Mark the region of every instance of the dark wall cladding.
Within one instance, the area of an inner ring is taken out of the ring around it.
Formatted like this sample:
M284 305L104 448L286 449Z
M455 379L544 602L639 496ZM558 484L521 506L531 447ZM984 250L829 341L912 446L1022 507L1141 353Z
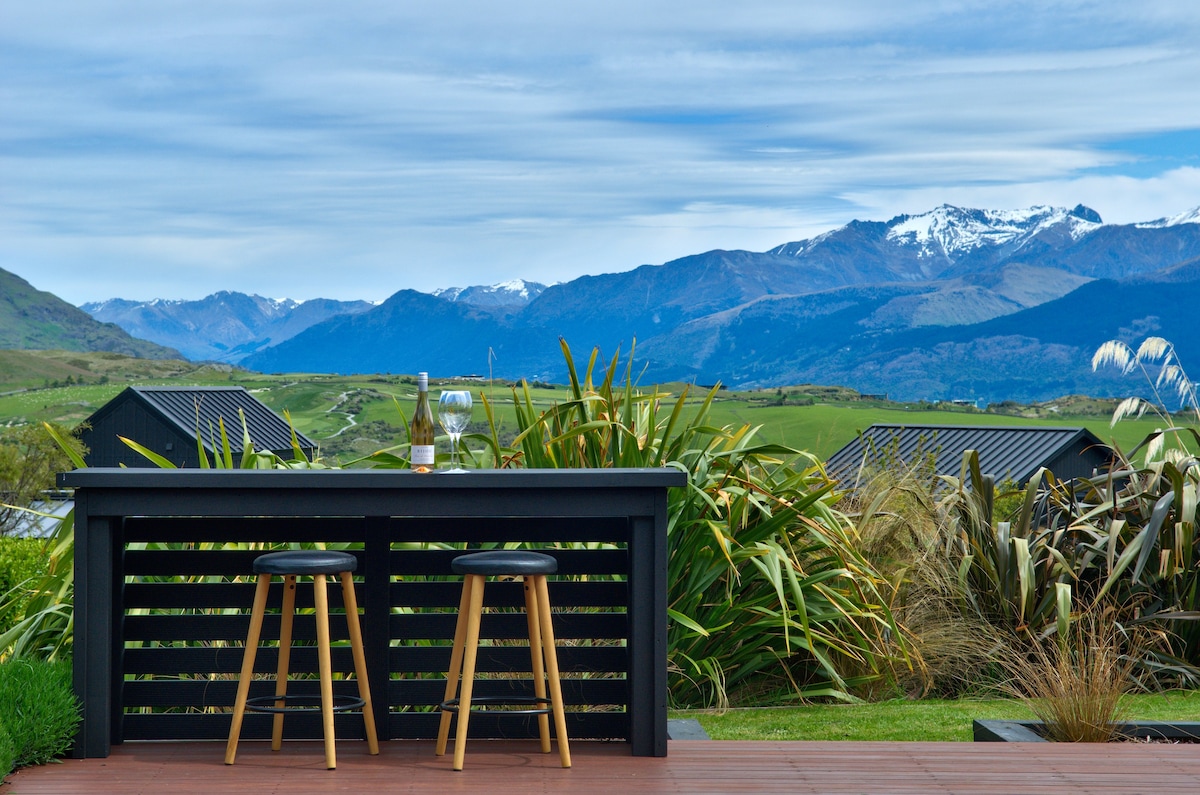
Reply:
M196 440L198 434L211 456L221 445L220 429L223 422L230 449L240 454L243 438L240 411L245 416L246 426L256 449L273 451L286 458L292 458L292 429L285 420L241 387L178 388L174 387L129 387L85 421L91 428L80 435L89 452L85 459L91 467L146 466L151 462L121 441L120 437L131 439L179 466L190 467L200 466ZM317 445L301 434L295 433L301 449L310 456Z

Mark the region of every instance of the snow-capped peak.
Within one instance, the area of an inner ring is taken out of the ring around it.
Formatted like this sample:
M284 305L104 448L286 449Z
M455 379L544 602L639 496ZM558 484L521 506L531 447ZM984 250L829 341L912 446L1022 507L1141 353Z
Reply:
M545 289L545 285L520 279L515 279L487 286L455 287L437 289L431 294L452 302L461 301L465 303L488 305L507 305L524 304L535 298Z
M1020 246L1028 239L1052 227L1062 229L1074 239L1079 239L1102 225L1098 215L1086 207L1079 206L1072 210L1060 207L1040 206L1015 210L981 210L942 205L934 210L917 216L900 216L889 222L887 238L899 244L920 247L918 256L953 259L958 256L983 247Z
M443 298L448 301L456 301L461 294L468 288L458 287L449 287L445 288L438 288L432 291L432 296Z
M1136 224L1137 228L1163 228L1175 226L1183 224L1200 224L1200 207L1197 207L1174 216L1161 218L1154 221Z

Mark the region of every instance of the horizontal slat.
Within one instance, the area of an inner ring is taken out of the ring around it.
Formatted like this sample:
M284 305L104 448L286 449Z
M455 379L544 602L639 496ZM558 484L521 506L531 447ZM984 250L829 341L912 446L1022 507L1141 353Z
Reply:
M577 645L557 644L556 650L560 668L563 672L619 673L627 670L628 654L625 646ZM434 673L447 671L449 663L450 646L397 646L390 649L389 670L408 673ZM481 672L528 671L531 662L528 645L506 645L502 646L483 646L479 649L476 668Z
M535 544L570 543L624 543L630 536L628 520L623 517L573 517L565 521L561 518L544 516L540 517L457 517L453 518L437 517L418 518L394 517L389 519L387 527L388 537L398 542L480 544L520 540Z
M263 554L265 550L239 550L229 549L207 550L154 550L127 550L124 557L124 568L126 576L146 576L163 577L186 576L252 577L254 559Z
M626 575L629 569L628 552L624 548L580 549L542 548L538 550L554 556L558 564L557 576L586 575ZM452 574L451 562L456 557L465 553L461 550L392 550L389 562L390 570L394 576L417 576L444 575L459 579Z
M124 589L124 601L126 609L239 609L248 612L252 605L256 587L253 578L244 582L178 583L144 582L127 583ZM296 605L298 609L311 609L314 605L314 590L311 581L303 580L298 583ZM330 610L335 612L343 609L340 581L329 577L327 589ZM278 611L283 595L283 581L277 578L271 584L268 597L268 611ZM363 583L355 582L356 598L360 605L363 599Z
M151 576L156 577L197 576L252 577L254 560L265 550L227 549L150 549L125 551L124 568L126 576ZM558 576L585 575L602 575L623 576L628 573L628 552L623 549L577 550L543 549L558 560ZM391 552L389 562L393 576L445 576L452 579L451 560L464 553L460 550L414 550ZM358 558L358 572L361 576L365 562L362 550L348 550Z
M238 683L236 678L220 679L147 679L125 681L122 686L123 705L128 709L147 708L226 708L234 704ZM565 705L623 705L627 698L626 680L597 678L589 679L567 678L561 681ZM390 680L388 690L389 703L431 707L441 702L445 689L445 678ZM529 696L533 694L531 680L510 678L498 679L479 678L474 684L474 695L484 697ZM288 692L296 695L319 696L319 681L314 679L289 679ZM250 688L250 698L271 696L276 692L273 678L252 681ZM352 680L337 680L333 683L335 695L357 696L357 684Z
M126 713L122 720L125 741L156 740L166 737L184 740L226 740L230 730L231 716L227 713ZM320 739L323 735L320 714L292 714L284 720L284 738L293 740ZM335 735L340 742L362 740L364 736L364 721L359 712L335 713ZM260 713L245 713L240 740L264 740L271 738L272 715ZM214 745L214 761L223 758L224 746L218 750Z
M287 542L310 543L349 536L361 539L365 528L364 519L307 517L283 518L249 518L235 517L213 518L177 518L131 517L124 521L125 538L128 543L178 542L182 537L192 543L267 543L279 544Z
M583 581L550 580L548 584L552 610L556 612L569 608L584 607L624 607L628 602L628 587L624 581ZM390 602L393 607L428 608L458 608L462 587L461 579L439 582L419 580L392 583L390 587ZM524 608L524 588L521 582L487 582L484 591L484 607L499 607Z
M553 627L556 640L587 639L622 639L628 636L628 622L625 613L609 612L571 612L553 614ZM453 639L455 614L416 613L412 614L394 614L390 616L390 637L400 639ZM524 613L485 613L481 620L480 637L486 639L527 639L528 627Z
M228 737L231 717L222 713L152 713L148 714L126 714L123 718L124 740L155 740L168 737L184 740L224 740ZM629 736L628 714L618 711L608 712L567 712L568 736L572 739L606 739ZM429 753L433 753L432 743L437 734L440 717L438 713L394 712L387 716L387 736L397 739L423 739L431 741ZM473 715L469 725L469 736L473 738L536 737L536 724L522 727L525 719L499 716ZM320 739L322 735L319 715L291 715L285 720L284 735L285 739ZM363 721L359 713L340 713L335 716L335 733L340 741L360 740L364 737ZM241 738L245 740L265 740L271 736L271 714L247 713L244 718ZM214 746L214 761L223 758L224 746Z
M242 582L129 582L124 587L124 602L127 609L250 609L256 588L252 578ZM551 580L550 597L555 610L577 607L622 607L628 599L627 583L621 581L583 581ZM461 579L445 581L415 580L392 583L390 587L391 606L406 608L457 608L461 591ZM521 583L496 582L488 584L485 590L485 606L524 607L524 592ZM305 609L314 607L312 584L302 581L297 591L297 607ZM269 611L276 609L282 600L283 587L281 579L272 582L268 598ZM342 606L340 585L331 579L328 591L331 609L340 610ZM359 580L355 583L357 600L361 608L364 599L363 584Z
M128 642L244 641L248 634L250 619L249 614L211 615L155 614L155 615L127 615L124 624L124 638ZM316 623L313 614L297 614L294 620L293 641L316 641ZM344 614L335 614L329 616L331 639L335 642L349 638ZM263 619L262 640L278 639L280 628L280 615L268 614Z
M209 680L205 679L172 679L130 680L122 684L122 697L124 706L128 709L143 708L177 708L230 707L234 704L238 682L235 678ZM288 692L295 695L320 697L319 682L316 678L289 680ZM251 683L250 698L270 696L275 694L275 684L273 676L270 680L258 680ZM335 695L348 696L357 696L357 684L352 680L334 680L333 687Z
M398 543L420 543L456 545L483 544L520 539L530 543L622 543L629 540L628 520L621 517L572 517L566 523L560 518L456 517L388 517L386 534ZM126 540L132 543L165 543L186 539L192 543L310 543L333 540L362 542L369 520L355 517L341 518L304 517L286 518L182 518L130 517L123 523Z
M240 673L243 656L243 643L229 645L178 647L156 646L126 649L123 654L125 674L173 676ZM562 672L622 673L627 669L628 655L625 646L587 646L557 645L557 654ZM389 652L389 670L397 672L394 676L403 677L409 674L445 672L449 667L450 645L437 646L417 645L393 646ZM480 672L527 671L530 663L528 646L482 646L476 667ZM291 668L295 671L313 671L317 669L316 648L312 646L293 647L291 654ZM277 646L261 646L255 656L255 672L272 673L277 669ZM353 670L352 652L348 646L336 646L331 649L333 671L348 672Z
M573 706L581 705L624 706L629 698L626 680L617 678L563 678L561 684L565 704ZM445 679L395 679L389 681L388 693L391 704L436 705L442 701L445 688ZM473 684L473 695L479 697L504 697L516 695L533 696L531 679L493 679L479 678Z
M124 622L124 637L127 642L237 641L246 639L249 627L249 614L211 615L158 614L154 615L127 615ZM628 636L626 614L613 612L573 612L554 614L554 631L557 639L620 639ZM453 639L455 614L447 613L392 614L389 618L391 637L404 640L433 639ZM528 625L524 613L486 613L481 620L481 639L527 639ZM295 640L311 641L316 639L315 620L312 614L297 614L292 635ZM280 617L277 613L264 616L262 639L273 639L279 636ZM332 614L330 618L331 636L335 641L348 637L344 614Z

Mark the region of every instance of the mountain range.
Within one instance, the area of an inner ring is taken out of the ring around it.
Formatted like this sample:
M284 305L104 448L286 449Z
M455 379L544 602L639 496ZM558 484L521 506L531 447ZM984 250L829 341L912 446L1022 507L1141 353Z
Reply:
M1200 293L1200 210L1139 224L1105 224L1093 209L1039 206L1010 212L942 206L921 215L900 215L886 222L856 221L818 236L760 252L716 250L624 272L582 277L550 286L521 282L424 293L402 289L377 306L359 302L274 302L255 296L223 292L199 302L107 302L83 307L96 317L119 324L137 336L178 347L195 358L218 358L261 371L478 373L559 381L565 374L558 338L567 340L579 361L597 346L606 358L634 349L634 369L646 383L681 380L746 388L804 383L837 384L902 400L1041 401L1068 394L1125 395L1141 388L1115 373L1091 372L1090 357L1099 344L1116 337L1136 345L1146 335L1164 336L1176 344L1185 364L1200 360L1200 341L1186 309Z
M197 301L163 300L140 302L118 299L83 304L80 309L100 321L116 324L132 335L175 348L189 359L200 361L236 362L255 352L288 339L307 328L337 315L361 313L371 309L373 304L366 301L345 302L322 299L299 302L289 299L271 299L234 292L222 291Z

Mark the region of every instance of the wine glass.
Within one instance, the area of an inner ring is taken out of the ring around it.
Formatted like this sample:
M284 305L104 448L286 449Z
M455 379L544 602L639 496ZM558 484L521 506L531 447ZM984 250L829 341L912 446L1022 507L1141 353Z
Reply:
M450 472L457 473L466 471L459 466L459 438L470 422L472 414L472 399L470 391L444 391L440 394L438 406L438 419L440 424L449 436L451 447Z

